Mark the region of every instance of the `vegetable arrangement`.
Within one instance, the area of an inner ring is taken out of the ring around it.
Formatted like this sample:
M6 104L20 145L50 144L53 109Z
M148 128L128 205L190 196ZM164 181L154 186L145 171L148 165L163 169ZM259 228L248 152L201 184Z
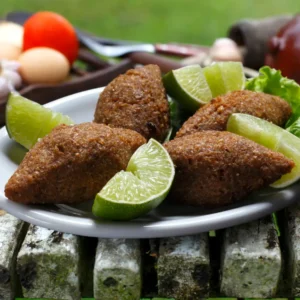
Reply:
M57 13L47 12L39 12L33 15L27 20L23 26L10 22L0 22L0 98L6 99L10 91L21 87L22 83L35 84L56 84L67 80L72 65L77 58L79 46L75 30L71 24L66 19Z
M293 114L287 122L285 126L286 130L287 130L300 138L300 87L295 81L288 78L282 76L280 70L273 69L267 66L264 66L259 70L260 74L258 77L248 80L245 87L248 90L270 94L278 96L287 101L290 105L292 109Z

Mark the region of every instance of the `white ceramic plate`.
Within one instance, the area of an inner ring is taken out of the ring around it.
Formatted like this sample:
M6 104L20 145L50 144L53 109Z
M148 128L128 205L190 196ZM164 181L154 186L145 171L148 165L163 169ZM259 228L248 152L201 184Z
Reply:
M164 204L144 217L128 222L110 222L99 219L95 219L91 213L91 202L76 206L60 205L46 206L38 205L24 205L12 202L4 197L4 186L17 167L26 151L16 143L10 140L4 127L0 131L0 207L15 216L30 223L60 231L86 236L110 238L150 238L194 234L223 228L254 220L281 209L295 202L300 192L300 183L283 190L269 189L262 190L236 205L221 210L205 211L199 208ZM83 92L60 99L46 105L55 111L59 111L70 116L76 123L92 121L97 100L102 88Z

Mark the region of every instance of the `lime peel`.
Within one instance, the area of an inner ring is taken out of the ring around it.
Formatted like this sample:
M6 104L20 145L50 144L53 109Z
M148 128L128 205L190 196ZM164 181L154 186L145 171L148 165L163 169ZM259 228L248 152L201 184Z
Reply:
M6 127L9 137L28 149L29 149L41 138L50 133L53 128L61 124L65 124L70 125L75 123L67 116L53 111L35 102L25 98L16 93L11 93L6 106Z
M93 207L93 214L99 217L112 220L127 220L135 218L148 212L159 205L166 197L171 187L175 173L174 165L167 151L160 143L151 138L148 143L138 148L129 161L126 171L120 171L111 179L107 183L100 192L96 195Z
M243 90L245 86L246 79L245 78L244 71L242 63L238 62L216 62L204 68L203 71L212 93L212 96L215 97L226 94L226 93L238 90Z
M190 65L168 72L163 78L163 82L168 94L178 101L184 108L188 110L193 112L197 110L200 106L207 103L212 99L212 95L208 84L203 73L203 69L198 65Z
M242 63L238 62L217 62L202 69L199 65L190 65L168 72L163 78L164 85L168 94L178 101L183 107L191 112L195 112L200 106L208 103L212 98L237 90L243 90L245 86L245 77Z
M278 180L270 185L275 188L284 188L299 180L300 176L300 139L289 132L278 126L265 120L250 115L239 113L235 113L230 116L227 125L227 130L229 131L245 137L274 151L280 152L288 158L294 161L295 166L290 173L284 175Z

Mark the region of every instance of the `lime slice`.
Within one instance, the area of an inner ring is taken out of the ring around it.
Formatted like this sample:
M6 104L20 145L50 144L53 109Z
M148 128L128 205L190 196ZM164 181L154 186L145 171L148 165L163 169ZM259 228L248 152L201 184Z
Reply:
M271 185L272 187L279 188L285 187L297 181L300 177L300 139L282 128L267 121L250 115L237 113L238 114L232 114L229 119L227 125L227 130L243 136L256 142L274 151L278 151L295 162L295 166L290 173L284 175L278 180Z
M212 99L212 95L208 84L203 73L202 68L198 65L191 65L176 70L172 70L163 77L163 82L166 89L167 93L178 101L184 108L189 110L193 112L197 110L200 106L207 103Z
M6 126L9 136L17 142L24 146L25 148L29 149L36 143L38 139L43 137L51 131L55 127L60 124L72 124L73 122L69 117L53 111L35 102L29 100L15 93L11 93L6 106Z
M168 193L174 178L175 172L173 163L168 153L162 145L153 139L150 139L148 143L138 148L129 161L126 171L122 171L116 174L103 188L96 196L92 210L94 215L107 219L114 220L127 220L135 218L144 214L156 207L164 200Z
M215 63L213 64L208 66L204 68L203 69L204 74L207 81L211 90L213 99L214 98L218 96L226 94L227 91L224 82L221 69L219 63Z
M218 62L219 66L221 70L225 88L226 88L226 92L229 92L239 90L243 90L245 86L245 77L242 63L238 62Z
M244 89L245 83L245 77L244 73L243 66L240 62L218 62L204 68L203 71L207 81L210 87L213 97L225 94L232 91Z

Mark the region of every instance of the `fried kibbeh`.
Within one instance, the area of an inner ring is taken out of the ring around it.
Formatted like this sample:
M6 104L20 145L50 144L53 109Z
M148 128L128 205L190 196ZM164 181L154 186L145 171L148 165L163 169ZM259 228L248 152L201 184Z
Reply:
M274 182L283 175L290 172L294 166L294 162L281 154L270 150L252 141L245 138L226 131L201 131L172 140L164 145L173 160L176 170L175 178L168 199L171 201L189 205L200 206L207 208L219 207L231 204L240 200L255 190L265 187Z
M108 85L101 94L98 101L94 116L94 122L108 125L112 127L117 127L131 129L137 131L147 139L153 138L159 141L164 140L170 127L169 107L165 90L162 81L161 72L158 66L154 65L147 65L147 66L127 71L127 73L119 76Z
M67 204L84 202L93 199L101 189L115 174L121 170L125 170L132 155L138 147L146 142L145 138L138 133L129 129L113 128L102 124L90 123L85 123L77 125L61 125L57 127L48 135L35 144L35 146L28 152L18 168L9 180L5 187L5 194L7 198L13 201L27 204L36 203L63 203Z
M226 129L227 120L232 113L246 113L266 120L280 126L284 125L291 115L292 111L290 105L284 100L279 97L263 93L245 90L235 91L215 98L209 103L200 108L195 114L186 121L176 135L177 138L191 133L203 130L216 130L221 131Z

